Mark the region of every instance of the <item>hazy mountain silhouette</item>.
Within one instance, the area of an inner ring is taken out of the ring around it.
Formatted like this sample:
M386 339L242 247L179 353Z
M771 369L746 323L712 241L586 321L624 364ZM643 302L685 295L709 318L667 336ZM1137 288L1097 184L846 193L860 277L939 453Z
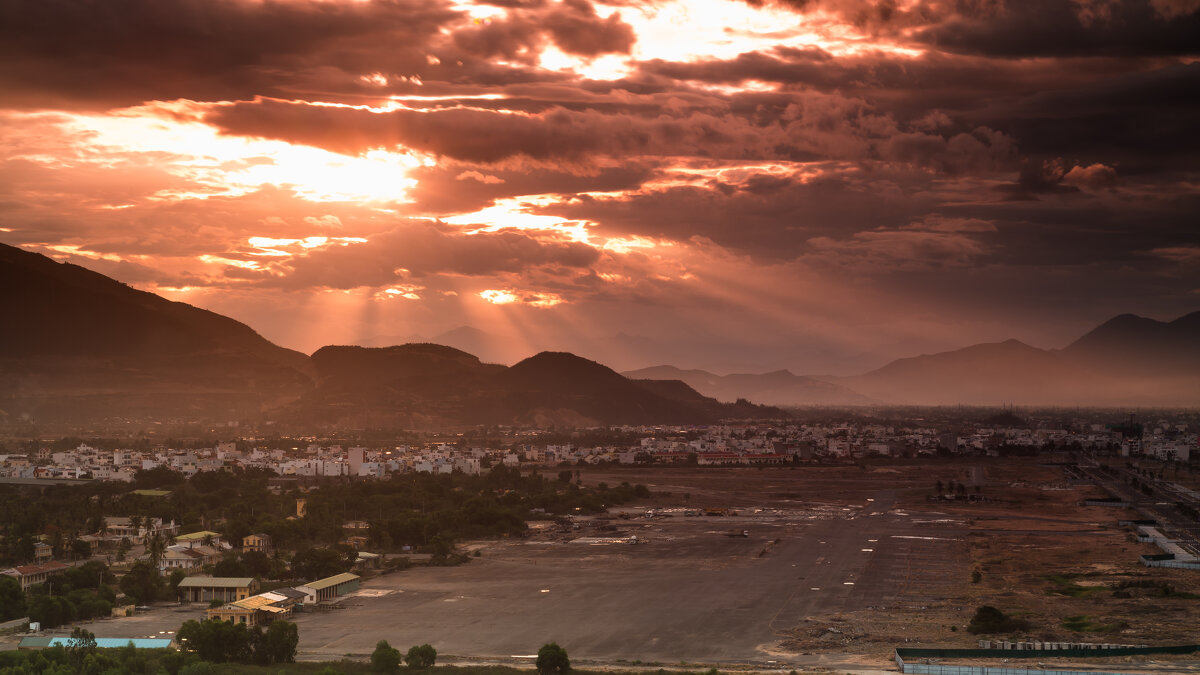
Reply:
M758 375L718 375L702 370L683 370L669 365L625 372L631 378L680 379L703 394L727 401L741 396L759 403L782 405L859 405L869 403L933 405L996 405L1003 404L1073 406L1187 406L1200 404L1200 311L1167 323L1130 315L1120 315L1091 331L1063 350L1041 350L1016 340L979 344L952 351L899 359L868 373L849 377L798 376L784 370Z
M993 405L1007 403L1026 405L1092 406L1147 405L1194 405L1200 402L1200 378L1186 373L1167 375L1160 371L1127 368L1120 370L1109 367L1106 360L1092 352L1068 350L1058 351L1037 349L1014 339L999 343L978 344L958 350L897 360L877 370L858 376L830 379L866 395L888 403L938 405ZM1105 340L1089 340L1083 344L1121 344L1128 363L1140 360L1151 363L1154 357L1140 351L1128 341ZM1189 346L1181 345L1176 357L1182 359L1200 349L1199 341ZM1121 324L1136 323L1122 319Z
M0 243L0 311L9 319L0 335L0 421L21 419L84 422L112 417L198 420L277 419L298 424L385 428L488 424L549 424L564 425L706 423L724 419L780 416L779 410L746 403L720 403L717 399L800 405L851 405L875 401L901 404L1200 405L1200 311L1166 323L1124 314L1103 324L1062 350L1041 350L1014 340L898 360L864 375L838 378L797 376L788 371L723 376L662 366L620 374L596 362L565 352L543 352L508 367L486 363L468 351L439 344L415 343L379 348L330 345L309 356L276 346L236 320L134 289L94 272ZM438 337L481 348L499 343L483 331L463 326Z
M783 370L760 374L734 374L721 376L702 370L685 370L665 365L624 372L625 376L635 379L680 380L702 394L724 401L734 401L740 398L767 405L785 406L834 405L861 405L871 403L871 399L842 386L811 377L795 375L789 371Z
M311 385L308 356L274 345L247 326L225 316L131 288L105 276L75 265L56 262L44 256L0 243L0 311L10 319L0 337L0 405L7 413L80 418L169 413L176 408L235 418L281 402ZM23 403L17 406L7 404L18 397Z
M728 406L695 393L667 397L624 377L600 364L565 352L543 352L509 367L482 363L476 357L450 347L428 344L414 344L378 349L355 347L324 347L312 356L319 376L319 387L289 408L289 418L352 426L399 426L418 427L443 424L494 424L585 425L627 423L710 423L723 418L780 416L779 410L754 406Z
M1170 322L1163 322L1130 314L1117 316L1086 334L1061 351L1071 361L1101 372L1140 376L1177 376L1183 374L1200 375L1200 312L1194 312Z
M356 344L366 347L385 347L409 344L426 343L451 347L476 356L485 363L511 363L521 357L504 340L493 334L465 325L430 337L417 335L401 336L375 336L356 340Z

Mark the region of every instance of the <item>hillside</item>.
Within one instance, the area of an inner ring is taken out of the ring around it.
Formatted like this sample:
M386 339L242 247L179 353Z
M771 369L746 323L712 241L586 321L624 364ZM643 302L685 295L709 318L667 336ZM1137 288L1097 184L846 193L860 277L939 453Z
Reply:
M636 379L680 380L704 395L723 401L734 401L744 399L765 405L784 406L840 405L862 405L872 403L871 399L848 388L812 377L795 375L789 371L783 370L760 374L734 374L721 376L702 370L685 370L666 365L625 372L625 376Z
M1200 312L1194 312L1170 322L1164 322L1128 314L1117 316L1089 332L1062 350L1062 354L1073 362L1097 371L1126 375L1175 376L1182 374L1200 376Z
M838 382L879 400L897 404L941 405L995 405L1006 404L1063 406L1186 405L1200 401L1200 393L1195 378L1169 382L1161 378L1120 376L1090 369L1058 352L1038 349L1015 340L1005 342L980 344L958 350L897 360L877 370L859 376L838 378Z
M481 363L476 357L449 347L421 344L376 349L356 347L326 347L313 355L319 378L319 387L285 411L287 418L334 425L367 427L390 426L420 427L446 425L511 424L586 426L600 424L711 423L725 417L741 416L760 417L779 415L781 411L750 406L726 406L700 395L680 383L671 397L621 376L605 366L568 353L544 352L507 367Z
M0 311L13 320L0 335L0 407L8 415L48 419L156 415L178 413L244 416L284 401L311 385L310 368L306 355L276 346L243 324L221 315L131 288L105 276L74 265L56 262L44 256L0 244Z

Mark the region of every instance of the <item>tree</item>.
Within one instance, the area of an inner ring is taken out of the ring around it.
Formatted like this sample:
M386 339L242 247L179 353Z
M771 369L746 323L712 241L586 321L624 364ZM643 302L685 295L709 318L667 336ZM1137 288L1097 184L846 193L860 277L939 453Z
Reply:
M19 583L16 579L3 575L0 579L0 621L7 621L24 616L26 609L26 601Z
M215 619L202 621L189 620L183 624L177 632L177 638L190 651L195 651L201 660L215 663L232 662L248 663L253 655L251 648L251 635L245 624L239 624Z
M159 532L156 531L146 539L146 550L149 556L151 566L157 570L161 561L167 550L168 544L166 538Z
M91 544L81 538L77 538L72 541L71 546L72 554L75 559L85 559L91 557Z
M140 604L151 602L157 598L162 581L157 569L144 561L139 561L134 563L129 572L120 580L119 585L120 590Z
M345 572L350 568L345 555L336 550L328 548L309 548L296 553L292 563L293 572L296 577L306 579L319 579Z
M542 675L556 674L560 675L570 671L570 663L566 650L553 642L543 645L538 651L536 662L536 669Z
M298 629L295 623L284 621L274 621L266 630L262 647L265 653L267 664L280 663L289 663L294 662L298 644Z
M124 561L132 546L128 537L122 537L118 545L116 560L120 561Z
M422 644L424 645L410 647L404 659L407 666L416 669L422 669L432 667L436 660L436 650L430 644Z
M96 651L97 645L94 634L81 627L76 627L72 632L66 648L69 660L74 665L76 672L81 672L86 659Z
M399 650L392 648L386 640L381 640L377 644L375 649L371 656L371 668L373 672L388 673L392 673L398 670L401 658Z

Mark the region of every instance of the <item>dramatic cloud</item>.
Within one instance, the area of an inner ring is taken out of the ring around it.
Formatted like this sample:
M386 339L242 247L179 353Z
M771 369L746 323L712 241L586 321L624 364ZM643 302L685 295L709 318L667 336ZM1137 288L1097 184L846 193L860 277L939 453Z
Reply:
M1195 214L1199 213L1200 5L1194 0L904 0L489 0L17 0L0 4L0 240L92 267L133 285L233 315L290 347L436 334L466 324L503 336L513 353L540 348L571 349L628 368L670 359L680 366L847 371L879 365L888 358L1013 337L1053 348L1117 312L1171 318L1196 309L1200 285Z

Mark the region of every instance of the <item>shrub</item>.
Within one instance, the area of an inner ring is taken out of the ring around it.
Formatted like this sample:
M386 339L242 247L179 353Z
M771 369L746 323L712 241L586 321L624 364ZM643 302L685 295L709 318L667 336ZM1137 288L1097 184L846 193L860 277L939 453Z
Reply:
M427 668L433 666L436 660L437 651L431 645L427 644L410 647L404 659L406 665L411 668L420 669Z
M542 675L548 675L552 674L559 675L570 671L570 663L566 650L554 642L543 645L538 652L536 662L536 669Z
M399 668L401 657L399 650L392 648L386 640L381 640L377 644L375 649L371 656L371 670L374 672L389 673L394 672Z
M1010 617L994 607L985 605L978 608L974 616L968 625L967 630L973 634L988 633L1009 633L1029 630L1032 626L1027 620Z

